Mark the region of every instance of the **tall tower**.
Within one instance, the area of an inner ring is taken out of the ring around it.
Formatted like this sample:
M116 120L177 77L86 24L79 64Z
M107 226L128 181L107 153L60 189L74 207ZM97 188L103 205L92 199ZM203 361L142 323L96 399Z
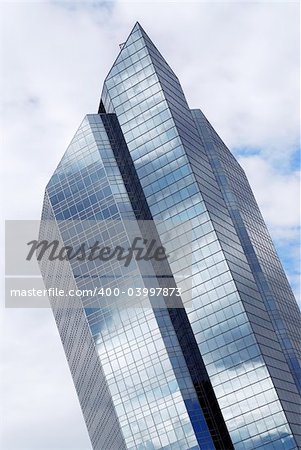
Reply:
M178 79L140 25L136 23L104 82L98 113L85 117L46 188L40 233L40 240L57 241L62 245L75 247L96 241L103 246L129 248L132 233L144 233L142 223L151 223L152 232L165 248L169 258L161 266L149 261L140 265L136 259L127 268L123 260L73 259L68 261L50 260L45 252L40 264L46 287L59 287L66 292L80 290L84 295L61 298L53 296L50 300L93 447L97 450L140 449L190 450L203 449L296 449L301 447L300 420L300 313L243 170L200 111L190 110ZM162 289L182 290L177 304L165 300ZM117 308L112 293L115 288L123 297ZM148 294L133 301L132 295L137 289ZM155 302L150 293L151 288L159 292Z

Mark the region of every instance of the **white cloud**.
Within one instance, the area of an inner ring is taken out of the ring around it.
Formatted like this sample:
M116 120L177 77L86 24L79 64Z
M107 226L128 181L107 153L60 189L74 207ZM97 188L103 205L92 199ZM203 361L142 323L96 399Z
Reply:
M276 236L291 239L295 237L294 230L298 205L296 176L288 172L291 157L299 138L298 5L291 3L193 3L179 2L175 3L113 2L100 7L91 2L39 2L9 2L1 4L2 22L1 86L3 105L2 121L3 131L3 162L1 175L4 189L4 213L6 218L39 218L44 188L84 115L96 112L103 79L119 50L118 44L124 41L135 21L139 20L178 75L191 107L200 107L230 147L255 147L259 152L258 158L244 158L243 163L265 216ZM33 449L91 448L56 329L50 311L26 311L4 310L3 315L4 374L2 395L6 418L3 424L3 449ZM278 170L286 168L287 176Z
M49 309L39 310L11 310L2 311L2 335L0 351L1 357L1 391L2 415L0 447L4 450L91 450L91 445L83 421L79 403L74 393L73 383L52 314Z

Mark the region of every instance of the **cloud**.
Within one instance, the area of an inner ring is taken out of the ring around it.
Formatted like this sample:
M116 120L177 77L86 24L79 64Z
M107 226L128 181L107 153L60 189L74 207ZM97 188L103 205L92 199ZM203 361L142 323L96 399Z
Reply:
M83 421L79 403L75 395L71 376L59 338L51 311L47 309L41 310L5 310L5 315L2 319L1 360L1 383L2 417L0 445L3 450L91 450L91 445Z
M291 167L299 137L299 99L298 5L293 3L247 3L116 2L93 2L2 2L1 94L3 106L1 121L3 132L2 178L4 197L3 206L5 218L37 219L40 215L44 188L85 114L97 111L102 82L119 50L118 44L124 41L136 20L140 21L179 77L191 107L200 107L231 149L246 149L241 159L274 237L286 243L280 248L291 248L290 243L295 242L296 211L298 207L297 178ZM90 445L51 312L30 310L26 311L3 310L3 356L4 372L2 394L6 418L3 424L1 447L5 449L89 449ZM291 262L289 276L293 282L296 277L296 256L291 252L282 257ZM256 149L256 155L248 158L248 149Z

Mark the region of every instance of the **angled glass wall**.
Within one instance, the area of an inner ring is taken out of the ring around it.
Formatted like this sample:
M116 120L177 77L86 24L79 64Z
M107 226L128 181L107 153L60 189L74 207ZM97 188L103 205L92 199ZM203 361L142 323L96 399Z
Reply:
M103 245L129 247L132 228L141 233L140 220L153 221L155 232L170 257L164 274L150 262L143 266L135 261L126 267L122 261L73 260L62 262L40 261L46 287L56 286L93 292L100 288L124 291L122 307L114 307L111 296L101 294L66 298L62 306L59 298L51 297L51 303L94 449L163 449L168 450L243 449L297 449L301 445L298 374L300 363L299 338L299 312L247 181L240 167L200 111L190 111L177 77L137 22L105 80L98 113L86 116L46 188L40 239L57 239L65 245L75 246L85 242L92 245L96 238ZM148 288L149 282L143 271L143 267L151 274L152 286L182 288L181 307L169 307L161 294L158 299L159 308L148 295L136 302L126 294L131 287ZM189 223L189 234L183 224Z
M300 399L292 371L285 357L277 334L247 258L220 185L200 137L198 128L190 111L177 78L141 27L137 23L105 80L102 101L103 107L116 113L149 206L162 240L169 252L173 250L165 238L180 219L185 218L191 221L195 238L195 247L193 253L192 285L193 309L187 308L187 314L217 397L235 448L272 448L276 445L285 448L296 448L296 441L299 437L297 427L298 401L292 399ZM184 256L179 263L173 270L181 270L185 261ZM278 389L280 379L285 389ZM185 247L181 251L185 257Z
M135 448L216 449L204 415L167 308L153 310L150 301L146 298L142 309L139 301L137 307L113 308L110 299L100 295L83 297L74 306L72 297L62 305L59 298L52 298L52 305L71 370L75 383L91 439L94 448ZM90 115L85 118L48 185L46 190L40 240L56 236L66 245L76 246L84 242L93 243L95 236L100 243L130 246L123 220L135 217L104 123L107 127L112 118ZM129 286L145 286L138 266L128 274L122 262L114 267L96 261L83 261L73 260L53 272L53 263L43 259L41 265L46 285L64 288L70 284L83 291L103 287L125 289ZM97 367L86 361L82 352L84 347L89 349L88 355ZM82 336L81 324L90 331L90 336ZM78 339L74 339L76 332L81 335ZM104 433L104 429L108 431L109 437Z

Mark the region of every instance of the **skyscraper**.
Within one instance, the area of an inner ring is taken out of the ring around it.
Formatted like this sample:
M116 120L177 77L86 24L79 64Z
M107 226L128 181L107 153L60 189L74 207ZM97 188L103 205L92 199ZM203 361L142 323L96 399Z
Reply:
M127 267L122 260L97 260L75 259L68 261L41 259L40 264L46 287L58 287L67 292L94 292L98 295L67 296L62 307L62 299L53 295L50 300L93 447L98 450L137 449L193 450L200 449L296 449L301 447L300 408L300 313L243 170L199 109L190 111L178 79L140 25L136 23L104 82L98 113L85 117L46 188L40 233L40 240L57 241L64 245L75 247L96 240L105 246L129 247L131 228L142 232L140 223L149 221L155 234L171 258L164 261L164 274L150 261L141 266L136 260ZM166 286L171 289L182 289L183 295L177 304L167 304L160 291ZM116 307L111 293L116 287L123 296L121 306ZM131 298L134 288L148 294L134 303ZM160 292L156 306L150 295L150 285Z

